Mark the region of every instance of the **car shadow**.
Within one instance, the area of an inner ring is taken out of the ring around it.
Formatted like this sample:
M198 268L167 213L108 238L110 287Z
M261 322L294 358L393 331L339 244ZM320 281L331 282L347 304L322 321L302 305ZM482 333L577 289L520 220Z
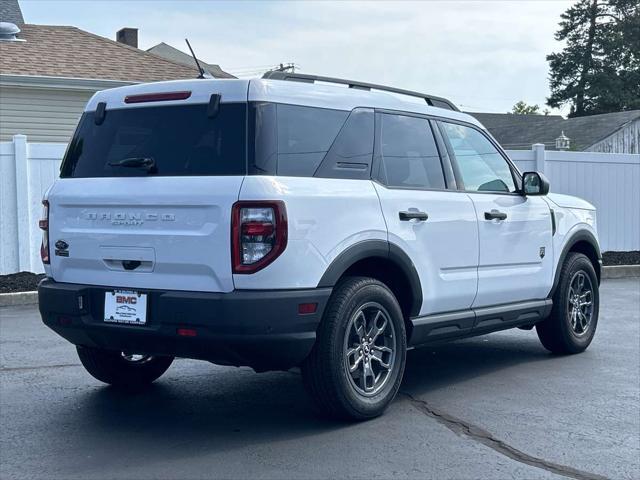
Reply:
M342 429L367 428L361 424L352 424L327 420L315 412L304 390L299 373L279 372L256 374L247 368L215 367L205 363L178 360L164 377L149 388L138 392L123 392L110 387L96 387L75 397L74 430L100 432L92 441L92 450L100 452L101 444L110 445L117 439L127 439L122 449L120 461L144 457L146 462L163 461L173 458L183 459L258 444L290 440L304 441L304 438ZM533 336L525 340L513 335L506 339L498 336L481 337L409 352L405 377L401 390L427 398L430 391L453 386L474 377L485 375L526 362L548 361L550 357ZM392 411L399 406L400 399L391 407ZM384 416L373 422L387 422Z
M527 332L513 330L442 344L437 346L418 348L408 352L407 361L402 388L417 394L427 394L432 391L448 388L475 378L493 374L501 370L524 364L530 365L534 362L547 362L559 359L543 348L534 332Z

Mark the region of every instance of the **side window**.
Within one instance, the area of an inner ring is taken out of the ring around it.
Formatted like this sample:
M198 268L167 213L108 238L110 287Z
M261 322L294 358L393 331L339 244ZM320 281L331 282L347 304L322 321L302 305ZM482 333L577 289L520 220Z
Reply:
M278 151L277 174L283 176L313 176L335 139L343 125L349 113L344 111L278 104L277 109L277 145Z
M441 122L449 142L454 152L456 161L461 175L465 190L472 191L515 192L516 190L511 169L508 163L489 140L480 132L473 128L456 124Z
M381 160L379 176L381 181L386 185L392 187L445 189L444 175L441 162L429 121L422 118L392 114L379 114L380 125L379 154Z

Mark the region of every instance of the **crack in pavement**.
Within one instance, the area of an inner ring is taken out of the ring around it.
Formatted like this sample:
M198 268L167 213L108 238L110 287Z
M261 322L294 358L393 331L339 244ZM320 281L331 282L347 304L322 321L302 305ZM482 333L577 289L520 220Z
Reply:
M527 454L494 437L491 433L477 426L448 414L431 406L425 401L417 398L406 392L398 392L406 397L414 408L437 421L455 433L469 438L474 441L478 442L511 459L552 473L580 480L607 480L607 477L544 460Z
M35 370L44 369L63 368L72 367L78 367L82 364L58 364L56 365L43 365L39 366L17 367L0 367L0 372L23 371Z

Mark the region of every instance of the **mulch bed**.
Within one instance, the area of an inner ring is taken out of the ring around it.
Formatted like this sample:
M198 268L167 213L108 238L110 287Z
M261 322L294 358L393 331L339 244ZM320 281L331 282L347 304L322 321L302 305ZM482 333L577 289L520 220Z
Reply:
M603 263L605 266L624 265L640 265L640 251L636 251L618 252L608 251L603 253Z
M5 275L0 275L0 293L20 292L27 291L33 291L37 289L37 286L40 281L46 275L42 274L36 274L28 272L21 272L13 274Z
M5 275L0 275L0 293L31 291L36 290L38 284L43 277L44 279L44 274L36 274L28 272L22 272L18 273ZM605 266L618 265L640 265L640 251L631 251L627 252L603 252L603 263Z

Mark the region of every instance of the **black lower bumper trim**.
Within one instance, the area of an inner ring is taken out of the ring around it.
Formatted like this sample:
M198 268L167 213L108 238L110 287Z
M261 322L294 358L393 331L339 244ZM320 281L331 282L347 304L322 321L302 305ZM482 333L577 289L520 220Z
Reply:
M168 291L136 289L148 295L147 324L143 326L105 323L103 318L105 293L122 287L107 287L60 283L45 278L39 286L39 307L44 323L73 344L85 346L156 355L165 355L206 360L223 365L250 366L259 371L286 369L300 364L309 353L315 341L316 330L331 292L330 287L300 290L246 291L239 290L227 293ZM316 312L308 314L300 314L297 307L302 303L317 303ZM195 330L195 336L180 336L177 329Z

